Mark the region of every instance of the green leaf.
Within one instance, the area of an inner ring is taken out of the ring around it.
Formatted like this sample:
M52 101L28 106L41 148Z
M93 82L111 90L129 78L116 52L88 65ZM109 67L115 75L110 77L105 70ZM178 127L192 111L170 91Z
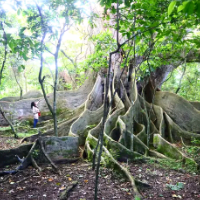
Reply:
M126 34L128 39L129 39L131 35L130 32L127 32Z
M12 25L10 23L6 22L4 23L10 28L12 28Z
M200 2L198 2L196 6L196 9L198 17L200 17Z
M20 31L20 32L24 32L26 29L26 27L22 27Z
M33 44L32 40L28 37L27 36L28 43L29 41L30 46L33 46Z
M106 15L106 20L110 20L110 15Z
M113 7L112 6L111 13L114 14L116 13L116 9Z
M185 5L184 11L188 14L191 15L193 12L195 8L195 6L193 2L191 1L189 2Z
M168 16L170 16L170 15L173 11L175 7L176 3L176 1L172 1L169 6L168 9Z
M168 184L165 185L172 190L176 191L180 190L184 188L184 184L182 182L178 182L176 185Z
M7 39L7 43L9 43L12 38L11 34L9 33L6 34Z
M129 189L127 188L121 188L122 191L129 192Z
M19 67L18 65L18 72L22 72L25 68L25 66L24 65L20 65Z
M106 6L109 7L111 6L112 2L111 0L107 0Z
M130 7L130 0L125 0L125 5L128 7Z
M22 53L22 56L25 61L29 60L28 59L28 58L25 53Z
M17 14L18 15L20 15L21 11L21 9L18 9Z
M141 200L141 198L137 196L136 195L135 200Z
M25 69L25 66L23 65L21 65L22 69Z
M179 12L185 8L185 6L184 5L180 5L177 10Z

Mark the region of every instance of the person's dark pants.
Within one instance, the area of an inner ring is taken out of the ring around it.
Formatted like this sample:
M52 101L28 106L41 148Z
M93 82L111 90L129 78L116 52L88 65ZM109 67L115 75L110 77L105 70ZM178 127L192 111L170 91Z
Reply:
M34 128L36 128L36 125L38 121L38 119L34 119L33 129Z

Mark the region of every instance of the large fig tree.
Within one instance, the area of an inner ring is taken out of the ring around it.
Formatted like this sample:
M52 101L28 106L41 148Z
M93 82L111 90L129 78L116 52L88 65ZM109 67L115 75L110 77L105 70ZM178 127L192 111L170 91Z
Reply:
M108 66L101 66L107 68L98 73L91 72L85 84L78 90L74 92L60 93L59 97L63 99L67 104L69 109L65 113L59 116L67 119L58 124L58 135L67 135L79 138L79 145L84 147L84 156L94 161L94 165L101 160L105 165L121 172L129 179L133 187L134 195L141 196L136 186L138 182L130 172L120 164L119 160L128 159L154 157L179 160L186 165L192 165L198 169L198 163L193 159L186 156L175 144L180 142L184 145L192 145L194 140L200 140L200 112L197 108L197 104L193 104L179 96L173 93L160 91L161 86L171 71L183 63L192 62L198 62L199 57L196 53L198 50L196 40L191 38L188 28L196 28L198 21L190 16L190 11L182 13L175 9L173 9L176 5L166 1L158 0L154 1L140 0L133 2L129 0L125 1L110 1L102 0L101 5L105 7L105 16L109 20L107 24L111 29L115 30L116 42L114 46L115 50L111 52L107 56ZM47 134L53 134L53 129L44 132ZM89 92L92 84L94 88ZM76 101L76 107L72 104ZM97 165L97 179L98 177L98 167ZM85 102L76 99L86 100Z

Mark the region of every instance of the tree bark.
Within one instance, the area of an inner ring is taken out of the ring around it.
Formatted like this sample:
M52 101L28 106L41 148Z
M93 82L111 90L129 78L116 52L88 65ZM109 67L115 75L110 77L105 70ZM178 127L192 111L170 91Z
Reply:
M4 46L4 56L0 72L0 86L1 84L2 77L3 73L3 69L4 70L7 57L7 37L6 33L4 29L3 23L1 20L0 24L1 28L3 31Z
M200 62L200 57L198 52L191 50L189 52L186 56L184 56L184 52L179 58L176 58L176 61L174 60L169 56L166 58L164 59L168 60L169 64L165 65L161 65L160 67L156 68L156 70L150 74L150 79L152 80L152 84L153 88L161 90L162 84L166 81L169 74L173 72L172 71L178 67L183 63ZM136 56L135 60L135 65L136 67L140 65L144 60L145 62L145 58L141 56ZM146 80L137 83L139 92L140 94L142 89L145 85L147 80L145 79ZM157 55L162 59L163 56L161 55ZM171 58L171 62L170 60Z
M23 91L23 90L16 76L15 70L13 69L14 76L17 84L19 86L20 92L20 101L22 99ZM13 67L12 66L12 68L13 68Z
M19 138L18 137L16 133L15 129L12 123L6 116L1 106L0 107L0 113L1 113L3 117L10 126L15 137L15 138Z

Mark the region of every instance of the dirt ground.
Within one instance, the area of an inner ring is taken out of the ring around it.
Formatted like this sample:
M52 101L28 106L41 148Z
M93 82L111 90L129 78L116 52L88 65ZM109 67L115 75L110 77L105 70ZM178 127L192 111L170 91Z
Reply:
M44 170L43 172L39 173L31 166L27 169L20 172L14 175L0 177L0 196L2 200L18 200L16 199L25 200L29 199L32 200L57 200L62 192L74 181L78 182L77 186L69 193L68 200L93 200L94 198L95 172L91 170L91 163L87 163L86 161L80 161L70 164L62 164L58 165L62 173L62 175L55 174L50 166L46 165L41 166ZM153 164L135 161L135 163L120 163L127 167L135 178L150 185L150 188L138 188L144 199L161 200L174 200L178 199L189 200L195 200L200 199L200 175L187 173L169 169L165 169L154 163ZM133 199L133 195L130 184L123 178L116 175L111 169L102 168L101 169L99 181L99 200L107 200L114 199L129 200ZM16 140L11 138L0 138L0 149L12 148L20 144L20 140ZM15 169L16 166L6 166L4 169L0 169L0 171Z
M3 150L11 148L15 148L21 145L21 139L15 139L12 137L4 137L0 136L0 150Z
M94 199L94 189L95 175L94 171L92 171L90 163L82 162L78 162L78 163L59 165L60 170L61 168L62 177L54 173L53 172L51 167L47 167L41 174L38 174L35 169L31 167L15 175L10 176L10 178L5 182L0 184L0 195L1 199L8 200L20 199L21 200L29 199L34 200L41 200L48 199L54 200L58 199L61 192L66 189L66 187L72 183L72 181L78 181L78 185L71 191L68 199L75 200L83 200ZM131 199L133 195L129 192L130 188L130 183L122 181L113 176L112 172L105 168L101 168L101 174L99 180L99 199Z
M68 200L94 200L94 192L95 174L91 168L91 164L83 161L75 163L58 165L63 175L58 175L53 172L51 167L47 166L41 166L46 169L40 175L34 168L30 167L23 171L11 176L4 182L0 184L0 198L6 200L12 200L17 199L24 200L28 199L35 200L42 200L46 199L53 200L59 199L60 193L66 189L66 187L72 183L72 181L78 181L77 185L69 194ZM147 183L152 187L148 188L140 188L139 190L144 198L145 199L162 200L164 199L169 200L174 199L195 200L200 199L200 175L194 175L181 173L174 170L164 169L145 163L133 163L128 166L131 172L137 179ZM133 199L130 183L122 178L116 177L111 170L102 167L99 182L99 200L119 199L126 200ZM1 183L7 176L0 178ZM180 188L172 187L180 184Z
M146 188L141 189L140 191L144 198L144 199L167 200L174 200L178 199L189 200L200 200L200 175L184 173L179 172L175 170L165 169L162 168L153 164L146 163L134 164L134 163L129 166L131 172L135 177L137 179L147 183L152 187L148 189Z

